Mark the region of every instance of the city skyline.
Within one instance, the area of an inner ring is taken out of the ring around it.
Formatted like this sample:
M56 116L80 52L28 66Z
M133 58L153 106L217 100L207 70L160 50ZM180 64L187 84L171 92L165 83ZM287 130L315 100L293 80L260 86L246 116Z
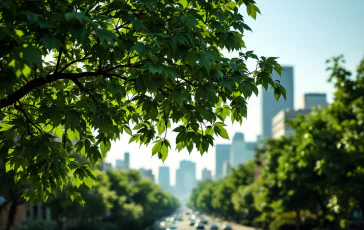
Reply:
M250 49L263 56L277 56L280 64L294 66L294 99L295 109L301 106L301 98L303 94L312 92L327 93L327 100L331 103L333 96L333 85L327 82L328 75L325 62L328 58L342 54L345 56L347 69L354 71L364 54L364 46L362 42L364 34L359 22L364 20L364 16L360 11L364 6L364 1L352 0L352 5L344 4L338 0L331 0L299 2L292 2L288 0L279 0L274 2L270 1L259 2L259 7L263 13L254 20L246 18L246 22L254 31L245 34L244 41ZM129 144L129 135L122 135L121 140L112 144L111 150L108 154L106 161L115 163L115 159L119 158L124 151L130 152L130 168L151 168L156 175L159 166L169 166L171 171L171 184L175 184L175 171L179 165L179 161L186 159L196 162L197 179L201 179L201 170L206 167L211 170L213 175L215 174L215 148L210 148L209 152L202 156L195 150L190 154L185 150L178 153L173 145L176 135L172 132L168 132L168 137L172 144L167 160L163 163L155 156L151 156L152 145L139 148L138 144ZM258 97L253 96L248 101L248 114L241 127L237 124L232 125L229 118L227 122L227 131L231 139L236 132L243 132L247 141L255 141L261 130L261 126L259 122L260 110ZM215 144L230 144L232 141L216 138ZM344 19L335 24L331 22L337 20L337 15L345 14ZM305 14L307 10L311 12L310 17ZM236 53L230 54L226 56L236 56ZM278 12L283 12L280 17Z

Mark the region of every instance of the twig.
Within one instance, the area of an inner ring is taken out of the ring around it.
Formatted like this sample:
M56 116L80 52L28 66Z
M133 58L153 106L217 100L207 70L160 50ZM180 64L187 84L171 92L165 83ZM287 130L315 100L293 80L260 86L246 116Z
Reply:
M83 91L89 95L96 104L98 104L98 102L95 98L91 93L92 92L90 92L85 88L84 87L80 81L77 80L79 79L70 79L81 89L79 90Z
M58 53L58 58L56 66L54 73L57 73L58 71L61 58L63 50L62 46L60 49L59 55Z
M87 60L91 58L92 57L85 57L81 59L79 59L72 61L63 67L59 72L62 73L64 71L70 66L78 62Z

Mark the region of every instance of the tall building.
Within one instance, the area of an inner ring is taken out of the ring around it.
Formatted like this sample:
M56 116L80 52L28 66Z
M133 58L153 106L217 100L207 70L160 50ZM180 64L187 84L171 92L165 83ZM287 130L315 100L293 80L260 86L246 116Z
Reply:
M196 185L196 164L191 161L183 160L181 161L180 162L180 166L178 170L177 168L176 175L176 193L179 194L179 195L182 200L188 198L192 190Z
M170 171L169 167L165 166L160 166L158 172L158 182L165 191L169 191L170 189Z
M216 147L216 153L215 172L215 179L219 180L220 179L223 177L223 165L224 161L230 161L230 145L228 144L217 144Z
M143 168L139 170L140 174L141 177L143 178L152 180L154 183L155 179L154 175L151 169L145 169Z
M287 109L294 109L294 78L293 67L289 66L283 66L284 70L281 75L281 78L275 71L273 75L273 80L279 80L281 85L285 87L286 91L286 100L283 98L281 98L277 101L274 96L274 90L270 86L267 91L262 87L261 94L261 109L262 117L261 115L262 120L261 125L262 123L262 140L265 140L267 138L272 137L272 119L279 111Z
M103 166L102 170L105 172L111 169L112 168L112 164L107 162L103 162Z
M202 181L209 180L213 179L212 178L212 174L211 170L209 170L206 168L205 167L202 171Z
M229 161L224 161L223 164L223 175L221 176L225 177L230 174L231 170L231 165Z
M319 106L323 108L327 108L328 104L327 101L327 97L326 93L305 93L302 97L303 110L304 109L311 109L311 108Z
M303 96L303 101L304 109L297 110L291 109L281 110L277 115L272 118L272 138L278 138L284 136L291 136L295 134L295 130L291 128L287 122L288 120L292 120L296 119L300 115L307 115L311 113L313 107L319 107L326 108L328 105L326 99L326 94L322 93L308 93Z
M246 161L254 159L255 155L255 152L256 142L246 142L244 138L244 134L242 133L236 133L233 138L230 151L230 166L234 168L241 164L244 164Z
M123 169L124 164L123 160L119 159L118 159L115 161L115 165L116 169Z
M125 152L124 155L124 168L126 169L130 169L130 153L129 152Z
M272 122L272 138L279 138L283 136L289 137L290 136L294 135L295 131L287 124L287 120L292 120L296 119L299 115L306 115L308 114L312 111L308 109L295 110L291 109L287 109L285 110L281 110L277 115L273 117Z

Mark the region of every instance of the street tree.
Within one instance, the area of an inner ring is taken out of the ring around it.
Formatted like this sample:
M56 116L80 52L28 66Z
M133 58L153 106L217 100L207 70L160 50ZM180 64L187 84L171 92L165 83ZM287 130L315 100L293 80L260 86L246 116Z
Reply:
M285 94L284 87L270 77L273 71L281 74L282 68L273 57L259 57L252 51L245 50L243 35L252 29L245 23L240 9L244 6L248 15L255 19L260 12L253 0L214 0L210 1L194 0L149 0L145 1L103 0L1 0L0 8L0 148L6 152L6 170L15 172L17 179L30 181L35 189L24 196L28 198L39 197L45 199L56 190L67 185L69 173L73 174L73 183L77 187L94 177L92 170L69 157L72 152L84 153L93 164L100 161L110 149L112 141L116 141L125 133L130 135L130 142L136 142L142 145L154 144L152 153L164 161L171 146L166 134L172 123L178 127L172 130L178 134L175 141L178 150L195 148L202 154L213 145L214 135L229 138L223 124L228 115L232 121L241 122L247 114L247 99L253 94L258 94L257 86L273 87L276 99ZM222 50L237 51L238 57L228 58L223 56ZM256 69L248 69L246 64L249 59L256 63Z

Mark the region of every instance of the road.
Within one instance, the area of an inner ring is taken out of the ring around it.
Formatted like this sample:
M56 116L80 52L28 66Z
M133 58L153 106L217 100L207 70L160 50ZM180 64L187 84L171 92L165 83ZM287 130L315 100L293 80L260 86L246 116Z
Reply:
M190 222L187 219L185 215L183 221L176 221L177 230L193 230L197 229L193 226L189 226ZM220 220L212 220L212 218L205 216L203 217L208 220L208 223L209 224L205 225L205 230L209 230L210 228L210 224L213 223L217 224L220 230L223 224L227 222L225 222ZM255 228L248 227L240 225L229 223L232 227L233 230L255 230ZM164 230L167 228L161 228L155 227L157 228L153 228L153 230Z

